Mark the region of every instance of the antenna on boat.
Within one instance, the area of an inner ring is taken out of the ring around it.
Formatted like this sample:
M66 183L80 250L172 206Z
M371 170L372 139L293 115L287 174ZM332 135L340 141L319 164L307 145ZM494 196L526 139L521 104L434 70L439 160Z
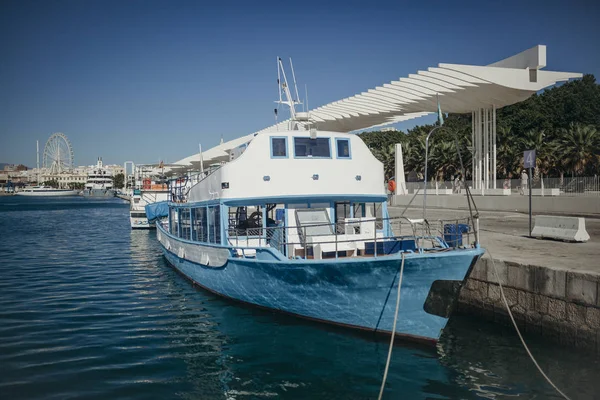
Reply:
M295 89L296 97L294 101L298 101L300 104L298 90L296 82L295 74L293 65L291 56L290 59L289 57L291 69L294 85Z
M296 114L295 105L302 103L298 100L293 98L289 88L287 78L283 64L282 60L279 56L277 59L278 67L278 73L279 95L280 99L275 103L287 105L290 109L290 114L291 118L290 125L296 120ZM295 83L295 74L292 67L292 75ZM285 100L283 100L283 95L285 95ZM297 86L295 89L297 95ZM289 127L292 129L292 126ZM277 111L276 114L277 117Z
M305 98L306 110L308 113L309 109L308 96L307 88L307 84L305 84ZM303 106L303 111L304 109L304 104Z

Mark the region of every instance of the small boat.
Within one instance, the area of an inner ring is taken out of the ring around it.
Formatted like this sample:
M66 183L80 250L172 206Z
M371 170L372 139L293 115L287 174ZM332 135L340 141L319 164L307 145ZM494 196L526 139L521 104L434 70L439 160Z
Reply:
M88 173L88 177L85 185L85 189L80 194L85 197L114 197L116 193L113 189L113 181L111 172L103 167L102 157L99 157L96 165L92 171Z
M68 189L59 189L48 186L34 186L32 187L27 187L22 190L15 193L16 195L25 196L49 197L62 196L71 196L78 195L80 191Z
M459 221L429 221L424 218L391 218L388 213L383 167L358 135L320 130L294 121L308 121L307 113L295 114L291 99L292 119L288 130L259 133L242 146L230 151L229 161L203 176L198 182L182 191L175 180L169 185L172 193L165 216L157 222L157 237L166 259L177 271L202 288L226 298L316 321L362 330L396 335L419 342L436 342L445 326L466 276L484 252L477 242L476 216ZM401 301L396 309L396 292L401 290Z
M130 200L130 225L132 229L154 229L155 225L154 221L150 221L146 213L146 206L156 203L167 201L169 198L170 192L159 171L162 171L162 164L157 165L140 165L136 167L134 181L134 188Z

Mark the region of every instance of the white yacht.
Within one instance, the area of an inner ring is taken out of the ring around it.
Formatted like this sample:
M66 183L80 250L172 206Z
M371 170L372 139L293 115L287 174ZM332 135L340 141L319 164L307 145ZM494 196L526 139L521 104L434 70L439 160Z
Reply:
M135 172L134 185L130 202L130 225L132 229L155 229L154 222L149 222L146 213L145 206L151 204L169 200L169 191L166 184L159 179L151 178L146 174L156 172L157 166L138 165Z
M115 192L113 189L113 179L112 173L103 167L102 157L99 157L96 165L90 173L89 171L87 181L85 185L85 189L82 193L83 196L88 197L115 197Z
M49 186L36 186L32 187L27 187L21 191L16 192L15 195L26 196L37 196L41 197L43 196L47 197L52 196L73 196L79 193L77 190L65 189L61 189L53 188Z

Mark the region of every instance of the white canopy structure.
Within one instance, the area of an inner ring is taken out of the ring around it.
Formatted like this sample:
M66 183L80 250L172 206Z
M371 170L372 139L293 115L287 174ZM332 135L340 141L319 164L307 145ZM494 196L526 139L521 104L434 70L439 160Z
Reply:
M580 73L541 71L546 65L546 46L539 45L516 55L486 66L454 64L441 64L366 91L351 97L309 110L310 122L298 122L300 127L310 124L320 130L346 132L386 125L419 117L437 111L437 98L444 113L472 113L473 123L473 177L475 189L496 187L496 109L523 101L537 92L558 82L583 77ZM203 153L204 165L228 159L228 151L251 140L255 134L287 129L291 122L287 120L255 133L220 145ZM201 159L198 154L181 160L177 164L192 166Z

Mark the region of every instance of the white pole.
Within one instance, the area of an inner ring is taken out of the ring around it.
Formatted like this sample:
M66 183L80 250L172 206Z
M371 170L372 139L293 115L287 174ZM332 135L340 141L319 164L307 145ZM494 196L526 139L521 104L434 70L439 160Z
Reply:
M497 130L496 107L497 106L493 105L493 128L492 126L493 132L493 174L494 184L493 188L496 189L497 185Z
M39 180L40 172L39 155L39 140L36 140L36 145L37 163L37 183L38 187L40 183Z
M203 164L202 148L200 142L199 145L199 152L200 170L200 171L202 175L204 171Z
M294 83L296 95L296 101L299 101L299 96L296 81L294 68L293 67L292 59L290 56L289 60L290 60L291 69Z
M477 172L475 169L476 160L475 159L477 156L477 151L475 145L475 111L471 111L471 184L473 187L473 189L477 189L477 186L475 184L475 180L478 178L475 178ZM466 176L462 178L466 181L467 177Z
M487 189L489 188L489 118L488 109L484 109L484 118L483 120L484 124L483 128L484 140L484 181L484 188Z
M405 178L403 159L402 146L399 142L395 146L395 172L396 186L395 195L406 195L407 193Z
M280 68L279 57L277 57L277 72L278 76L277 80L279 96L279 101L281 104L282 100L281 89Z
M482 110L480 107L477 112L477 127L476 125L477 133L477 153L478 151L477 164L478 173L477 180L477 188L482 190L482 155L483 151L482 142Z

